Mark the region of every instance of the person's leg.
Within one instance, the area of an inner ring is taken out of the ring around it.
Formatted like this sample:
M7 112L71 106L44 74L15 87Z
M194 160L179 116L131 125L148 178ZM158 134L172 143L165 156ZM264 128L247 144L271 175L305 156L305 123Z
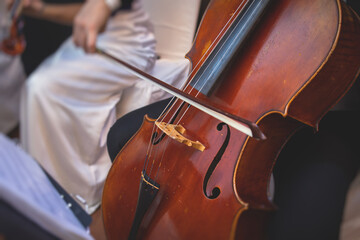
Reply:
M360 134L358 123L360 119L359 113L328 113L320 124L319 132L315 133L311 128L304 129L294 135L282 151L276 164L274 172L275 180L275 203L278 207L277 211L273 213L270 223L270 239L278 240L285 239L339 239L339 229L342 217L346 194L350 184L354 178L360 163L358 141L354 141L354 137Z
M340 230L340 240L350 240L359 238L360 234L360 204L359 206L360 198L360 171L358 171L357 175L354 181L352 182L346 197L346 202L345 204L343 217ZM360 160L360 155L359 158Z
M19 122L19 118L20 98L21 87L26 79L22 64L19 56L10 56L0 51L0 132L6 134L7 134L17 126Z
M70 194L79 195L86 200L88 207L88 213L92 213L100 204L103 185L110 167L111 163L106 150L106 138L108 130L115 121L116 117L115 105L121 100L121 94L123 90L133 85L139 79L118 63L100 54L86 54L80 49L76 48L70 38L52 57L48 59L30 76L24 89L22 104L21 138L24 147ZM129 11L116 14L110 21L105 32L99 36L97 44L104 50L145 71L149 71L153 65L155 58L153 34L147 30L147 23L145 14L138 6L133 12ZM138 103L147 104L140 97Z
M98 204L101 197L102 187L111 163L106 152L106 137L107 131L115 120L115 105L119 101L121 90L131 85L136 79L129 77L128 73L114 63L98 55L86 56L79 55L72 60L58 61L59 65L44 65L29 77L25 86L22 102L21 139L23 147L71 194L77 194L83 197L91 208ZM106 75L117 68L121 70L112 75Z

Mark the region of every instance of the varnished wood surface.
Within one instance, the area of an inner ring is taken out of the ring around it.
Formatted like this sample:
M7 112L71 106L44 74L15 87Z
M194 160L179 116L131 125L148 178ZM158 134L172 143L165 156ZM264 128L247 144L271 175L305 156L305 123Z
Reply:
M340 1L319 0L313 1L309 0L303 1L282 0L272 2L270 7L262 19L256 30L250 37L247 44L239 54L234 64L222 83L208 100L219 108L254 122L269 112L276 111L285 115L289 114L293 117L315 127L319 118L333 106L334 102L324 101L324 95L333 94L332 98L339 98L351 84L358 70L360 37L358 21L352 12L341 2L343 6L340 10ZM201 57L216 40L217 34L221 29L221 21L217 21L219 16L231 16L232 11L226 12L219 4L224 4L228 1L216 2L210 3L216 5L215 9L208 13L202 21L211 22L211 28L206 25L201 27L197 40L189 53L189 57L193 60L193 66L202 65L206 59ZM311 83L307 91L302 91ZM313 110L314 101L317 109ZM240 108L239 103L243 103Z
M215 91L209 97L201 96L208 102L226 111L257 123L267 136L267 140L263 141L254 140L233 129L219 128L219 121L193 108L182 108L177 118L176 124L181 124L186 130L184 136L190 139L196 139L206 146L202 152L166 137L156 145L150 156L153 170L147 174L161 185L159 192L144 218L137 236L140 239L265 239L266 213L275 209L267 195L267 189L273 166L282 147L292 134L304 123L316 126L322 115L327 112L350 87L359 67L359 21L347 7L334 0L280 0L273 1L253 33L249 37L245 47L240 51ZM139 183L154 123L150 119L145 119L143 126L118 155L108 175L103 194L103 209L104 221L109 239L127 239L134 216L138 194ZM193 47L187 56L193 61L193 76L196 72L198 64L205 64L206 58L200 58L212 45L219 31L233 15L244 1L215 0L210 3L210 9L205 16ZM219 163L210 177L205 194L203 190L204 178L214 158L229 137L229 141ZM220 195L212 200L208 197L214 187L220 188ZM170 110L169 115L175 114L175 110ZM165 121L170 121L172 117L166 117ZM190 93L195 95L196 91Z

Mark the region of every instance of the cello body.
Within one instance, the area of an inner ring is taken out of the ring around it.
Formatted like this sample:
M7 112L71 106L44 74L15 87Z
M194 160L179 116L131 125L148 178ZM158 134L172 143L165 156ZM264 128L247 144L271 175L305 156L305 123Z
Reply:
M240 49L235 50L234 56L210 91L205 94L189 85L182 90L201 99L221 110L246 119L257 124L266 136L266 140L257 140L182 102L175 102L162 121L169 123L174 122L185 129L184 136L202 143L206 147L203 152L165 136L150 145L153 151L149 153L149 140L157 137L152 133L156 121L145 116L143 125L119 153L111 168L104 187L102 205L107 239L266 239L266 220L268 213L276 209L268 193L272 169L282 148L295 131L305 124L317 128L321 119L351 86L359 71L360 59L360 28L358 16L339 0L281 0L270 2ZM192 71L187 82L191 83L207 64L211 53L220 42L236 16L243 12L248 1L232 0L212 0L204 16L192 48L187 55L192 64ZM160 186L157 193L140 219L135 237L128 237L132 228L139 199L139 187L145 160L149 160L148 176Z

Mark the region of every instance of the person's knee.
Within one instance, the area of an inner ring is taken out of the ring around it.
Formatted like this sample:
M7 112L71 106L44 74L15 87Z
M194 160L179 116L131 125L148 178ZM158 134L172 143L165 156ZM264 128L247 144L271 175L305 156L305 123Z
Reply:
M56 89L56 82L52 80L53 76L53 75L47 71L46 72L42 71L35 71L34 73L30 75L25 84L25 92L26 90L28 96L30 97L43 96L47 95L49 93L56 92L55 87Z

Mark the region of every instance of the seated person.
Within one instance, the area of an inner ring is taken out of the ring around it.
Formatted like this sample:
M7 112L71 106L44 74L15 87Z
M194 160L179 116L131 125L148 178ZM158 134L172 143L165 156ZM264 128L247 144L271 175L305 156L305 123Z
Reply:
M62 41L71 34L71 28L72 20L76 13L81 8L80 0L48 0L45 8L45 2L39 1L23 1L23 5L13 5L19 9L24 9L21 11L15 11L15 17L20 20L18 27L18 33L25 38L23 51L18 51L15 56L4 49L0 49L0 71L1 75L0 86L0 132L7 134L12 138L19 138L19 127L18 129L19 120L20 96L21 88L27 76L48 56L58 48ZM11 27L14 22L11 17L13 8L7 9L6 3L10 4L10 1L0 1L0 41L2 42L11 37L10 32ZM53 4L57 2L67 2L71 4ZM6 49L6 44L2 46Z
M73 34L72 39L68 39L52 56L45 60L27 80L22 98L21 128L21 141L24 148L32 156L71 194L81 196L86 202L88 213L93 213L100 204L101 194L104 181L111 163L106 152L106 137L108 129L116 119L115 107L121 97L123 90L133 85L139 80L120 65L101 55L89 54L95 52L96 47L106 50L116 57L125 61L145 71L149 71L152 67L156 58L155 51L155 41L147 15L143 9L141 1L137 0L132 1L90 0L85 3L75 17ZM49 5L44 5L33 14L44 14L48 12ZM30 1L34 5L42 2L37 0Z

